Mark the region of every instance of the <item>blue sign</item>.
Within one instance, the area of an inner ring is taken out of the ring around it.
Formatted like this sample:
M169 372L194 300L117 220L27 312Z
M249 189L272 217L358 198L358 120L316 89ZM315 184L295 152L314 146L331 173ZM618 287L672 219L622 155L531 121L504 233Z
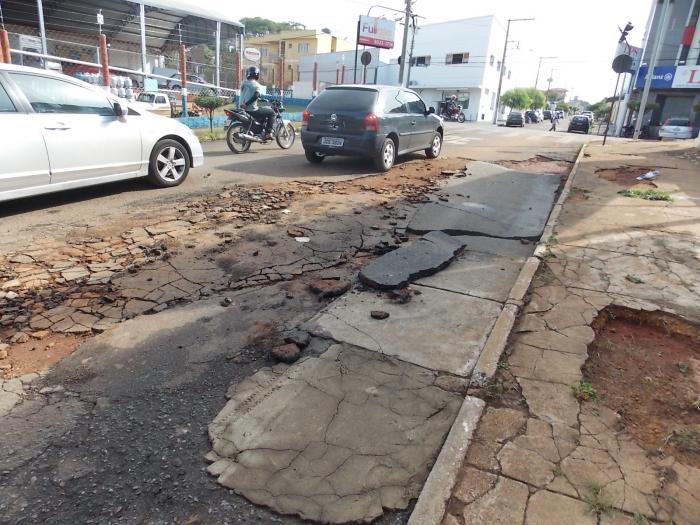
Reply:
M676 71L676 66L656 66L654 69L651 85L652 88L671 88L672 86ZM648 66L643 66L639 68L639 73L635 88L643 88L645 84L648 70Z

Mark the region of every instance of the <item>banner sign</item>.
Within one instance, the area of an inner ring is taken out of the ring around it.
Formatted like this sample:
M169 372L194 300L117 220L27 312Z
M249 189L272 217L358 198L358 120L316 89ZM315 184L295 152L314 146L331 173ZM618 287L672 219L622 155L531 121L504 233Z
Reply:
M395 27L395 22L387 19L364 16L360 16L358 43L363 45L387 49L391 49L394 47Z
M676 67L676 72L673 81L672 87L677 88L691 88L700 89L700 65L693 66L680 66Z
M651 85L652 88L669 88L673 87L676 70L676 66L658 66L654 68L654 70ZM639 68L639 73L635 88L642 88L644 87L648 71L648 66L643 66Z

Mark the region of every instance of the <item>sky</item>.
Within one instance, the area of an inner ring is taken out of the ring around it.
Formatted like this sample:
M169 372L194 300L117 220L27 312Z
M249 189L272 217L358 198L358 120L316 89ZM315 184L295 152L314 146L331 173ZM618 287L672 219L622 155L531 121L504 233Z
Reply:
M552 87L569 89L569 94L592 103L613 94L616 76L611 67L619 34L618 28L630 21L635 26L628 38L629 44L641 46L653 0L588 0L584 2L576 0L414 0L413 11L426 18L419 19L419 25L494 14L504 25L509 18L535 18L534 21L512 22L508 61L524 87L534 85L539 58L554 56L558 58L543 60L538 87L545 90L547 77L552 76ZM251 2L232 2L225 0L191 0L194 5L207 4L210 8L235 10L235 18L259 16L277 21L293 21L301 23L311 29L330 28L333 34L354 41L357 17L370 9L373 16L399 17L397 13L378 7L370 0L267 0L261 3ZM403 0L380 0L379 5L401 10L406 6ZM401 39L398 33L393 55L400 55ZM402 30L402 26L397 23L397 32Z

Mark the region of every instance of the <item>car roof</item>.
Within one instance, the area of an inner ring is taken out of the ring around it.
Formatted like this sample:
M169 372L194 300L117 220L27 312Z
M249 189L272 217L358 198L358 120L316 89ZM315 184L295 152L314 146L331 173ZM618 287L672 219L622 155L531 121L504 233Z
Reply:
M411 89L406 87L401 86L385 85L375 85L353 84L342 84L334 86L328 86L326 90L354 89L360 90L371 91L375 91L377 92L389 90L402 89L408 91L415 92Z

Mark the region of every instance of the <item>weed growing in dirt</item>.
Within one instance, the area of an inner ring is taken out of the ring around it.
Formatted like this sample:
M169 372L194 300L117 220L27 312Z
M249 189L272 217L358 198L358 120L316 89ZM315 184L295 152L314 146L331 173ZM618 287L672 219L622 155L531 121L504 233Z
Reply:
M509 370L510 368L510 366L508 362L506 361L501 361L497 364L497 368L503 370Z
M644 515L639 513L635 513L633 516L633 525L649 525L650 522L648 520Z
M590 493L584 497L584 501L588 504L590 511L599 515L604 513L608 513L613 509L612 504L605 499L603 495L603 487L595 482L591 482L588 487Z
M593 385L589 383L582 380L578 385L571 385L571 389L574 397L580 401L592 401L597 400L598 394L596 390Z
M679 362L675 364L680 373L685 374L689 371L689 367L688 363L683 362Z
M563 474L561 469L559 465L555 465L551 470L553 475L556 477L558 477L562 475Z
M553 235L550 235L547 241L547 245L551 245L556 244L558 240L556 235L555 234L551 234Z
M635 189L626 189L618 192L619 195L632 198L638 198L646 200L657 201L663 201L672 202L673 199L669 193L653 189L647 189L643 190Z
M500 382L493 380L487 383L483 388L483 393L484 397L488 400L493 400L500 399L503 395L504 391L503 386Z
M545 252L542 257L545 261L549 261L557 256L552 252L549 243L548 245L547 243Z
M667 437L665 441L672 444L681 451L691 453L700 454L700 425L689 425L684 427L680 427L676 429Z
M626 280L632 283L637 284L641 284L645 282L642 279L637 276L629 274L628 273L625 277Z

